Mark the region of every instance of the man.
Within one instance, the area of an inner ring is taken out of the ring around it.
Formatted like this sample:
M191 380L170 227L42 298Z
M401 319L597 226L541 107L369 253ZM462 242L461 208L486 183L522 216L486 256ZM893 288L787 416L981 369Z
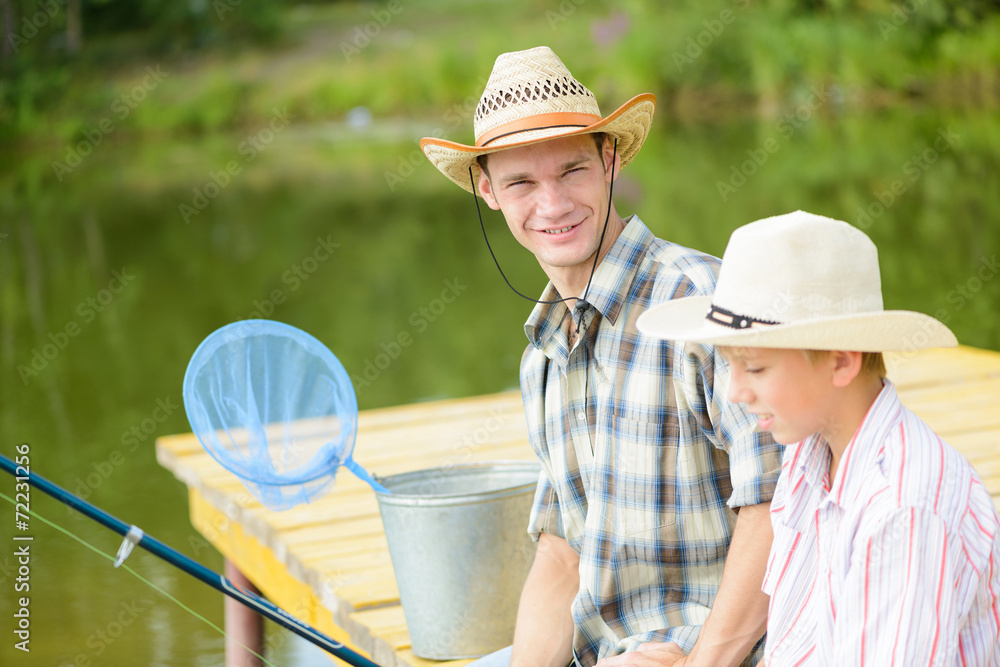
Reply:
M770 542L768 504L781 466L778 447L755 432L753 420L726 399L727 370L710 347L681 346L639 335L634 322L649 305L675 297L712 293L718 260L655 238L636 216L622 220L610 200L612 181L639 150L649 130L656 98L640 94L605 118L592 95L546 46L499 56L474 117L476 144L471 146L426 137L420 144L426 156L451 180L503 213L513 236L534 255L551 281L524 327L530 341L521 363L521 385L531 443L543 466L528 526L539 548L521 597L513 648L489 659L498 664L563 667L574 660L585 667L599 663L721 665L754 664L748 654L762 634L767 600L760 587Z

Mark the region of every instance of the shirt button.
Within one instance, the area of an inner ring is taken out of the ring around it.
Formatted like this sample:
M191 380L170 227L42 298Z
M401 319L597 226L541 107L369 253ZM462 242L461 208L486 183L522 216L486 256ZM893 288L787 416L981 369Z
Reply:
M579 412L577 416L579 420L583 421L586 420L586 413L584 412Z

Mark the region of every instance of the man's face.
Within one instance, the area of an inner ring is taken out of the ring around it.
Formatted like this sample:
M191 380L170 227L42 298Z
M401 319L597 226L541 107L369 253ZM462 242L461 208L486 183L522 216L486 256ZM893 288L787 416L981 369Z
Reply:
M611 167L612 155L607 141L604 155L599 154L592 136L588 134L547 141L491 154L488 159L489 178L481 174L479 187L484 199L491 208L501 210L514 237L535 256L542 268L553 279L553 272L572 283L588 277L599 242L608 208L608 186L614 173ZM605 251L611 244L605 240Z
M747 410L757 416L759 430L771 432L776 442L786 445L796 443L818 432L826 438L837 426L830 417L836 414L833 378L833 357L826 354L811 362L802 350L763 348L740 348L739 354L725 354L730 363L731 377L728 400L745 404Z

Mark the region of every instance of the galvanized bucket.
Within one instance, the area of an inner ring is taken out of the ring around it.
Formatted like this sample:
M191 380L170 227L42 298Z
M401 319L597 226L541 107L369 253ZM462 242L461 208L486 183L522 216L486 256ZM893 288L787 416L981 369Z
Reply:
M419 657L438 660L480 657L511 644L518 601L536 548L525 530L540 468L536 462L490 462L421 470L378 479L391 493L376 493L409 632L412 652Z

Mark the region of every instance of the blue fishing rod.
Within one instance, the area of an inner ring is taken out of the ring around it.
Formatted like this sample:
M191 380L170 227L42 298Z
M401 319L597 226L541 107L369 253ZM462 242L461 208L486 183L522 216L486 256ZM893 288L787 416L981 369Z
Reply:
M134 546L139 546L171 564L300 636L354 667L379 667L377 664L294 617L275 605L255 594L234 584L223 576L205 567L158 540L146 534L136 526L128 524L20 465L0 453L0 468L20 480L26 479L31 486L49 495L124 537L124 541L119 549L114 565L119 567L131 552Z

